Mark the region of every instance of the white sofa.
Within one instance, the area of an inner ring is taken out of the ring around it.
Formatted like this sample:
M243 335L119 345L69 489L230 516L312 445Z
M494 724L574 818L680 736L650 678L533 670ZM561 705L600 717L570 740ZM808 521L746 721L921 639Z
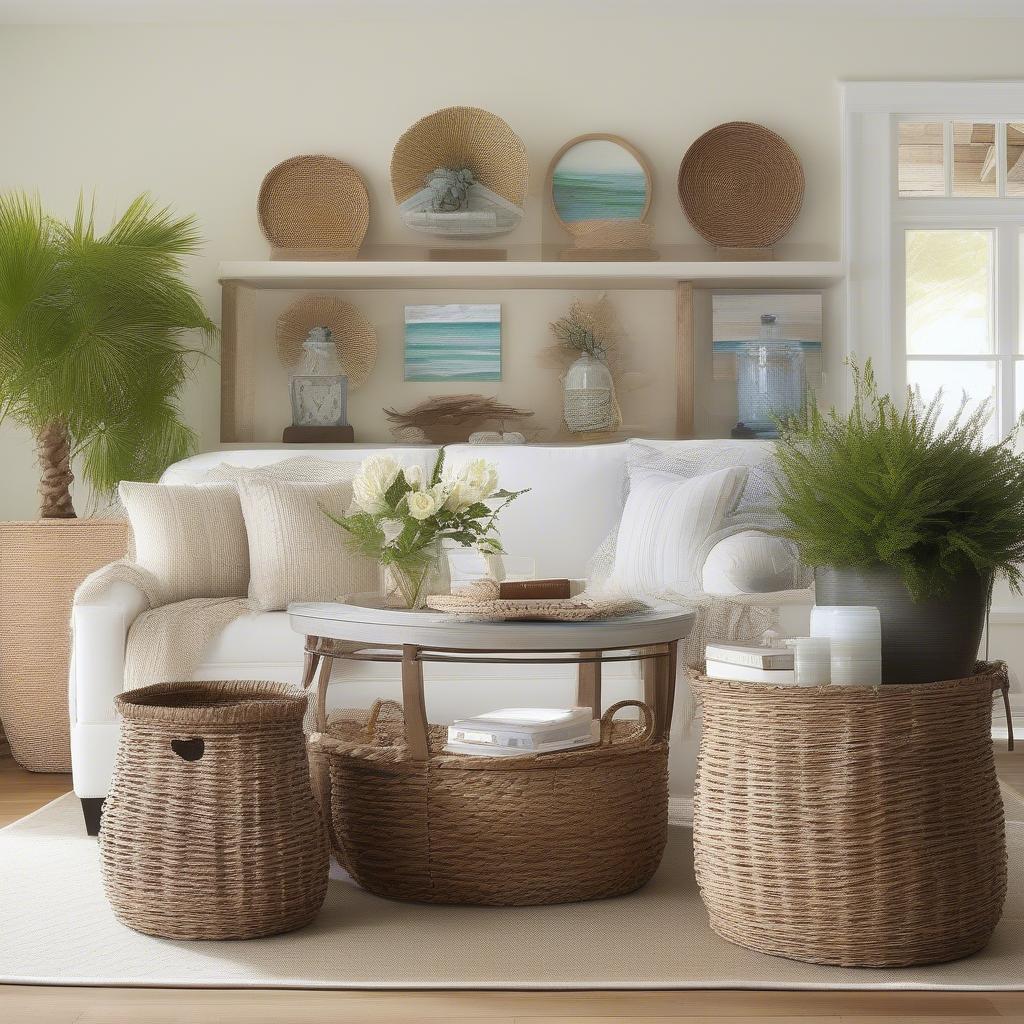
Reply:
M503 513L500 531L508 553L533 557L538 576L584 577L593 554L618 523L626 487L626 443L592 446L448 446L451 464L482 455L498 464L502 487L532 489ZM118 581L73 611L74 647L70 669L70 709L74 790L83 801L90 832L96 828L100 805L111 779L118 735L113 699L122 689L126 639L133 620L149 606L144 595L132 586ZM483 673L473 665L434 666L427 676L428 713L435 722L510 704L555 704L572 700L573 670L564 666L494 666ZM194 677L198 679L266 679L298 683L301 673L303 638L290 629L286 612L245 615L224 628L207 650ZM376 696L398 696L401 690L392 666L353 662L335 662L329 706L368 706ZM165 483L197 483L220 462L255 467L310 453L295 445L254 449L232 449L201 454L171 466L162 478ZM603 676L607 703L638 694L639 676L635 665L611 664ZM692 783L692 747L672 753L672 794L687 797ZM357 462L371 450L388 446L353 446L315 449L315 457ZM390 448L404 463L432 466L436 447ZM680 445L713 445L717 442L689 442Z

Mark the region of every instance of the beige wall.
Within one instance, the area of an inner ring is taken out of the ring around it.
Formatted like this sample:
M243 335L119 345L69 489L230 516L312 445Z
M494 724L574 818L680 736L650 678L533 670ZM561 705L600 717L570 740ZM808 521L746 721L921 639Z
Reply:
M477 8L459 25L446 14L420 22L310 22L299 25L184 27L0 28L0 188L35 188L56 212L69 213L81 189L95 192L102 221L141 189L199 216L209 245L190 270L215 316L219 307L215 265L221 259L262 258L269 252L255 220L255 198L262 174L277 161L294 153L324 151L347 158L367 176L372 197L370 241L400 241L407 238L396 217L386 178L393 141L417 116L459 102L483 106L504 116L524 139L531 156L530 209L513 242L558 238L541 199L549 156L570 136L591 130L623 133L647 154L655 171L654 219L661 242L696 242L674 199L674 175L683 151L700 132L724 120L743 118L766 123L788 139L803 160L808 184L804 209L789 239L835 257L840 245L840 141L837 78L1015 77L1021 74L1019 29L998 21L726 20L644 17L559 20L482 14ZM7 423L0 428L0 519L33 516L35 477L30 440ZM184 410L209 449L219 437L217 367L207 363L183 399ZM647 345L662 345L668 361L673 337L665 320L648 328L646 308L636 315ZM834 367L843 348L835 317L830 318ZM392 367L398 355L389 352L380 367ZM395 345L401 333L388 329L387 344ZM714 393L702 397L714 413ZM548 312L533 307L538 323Z

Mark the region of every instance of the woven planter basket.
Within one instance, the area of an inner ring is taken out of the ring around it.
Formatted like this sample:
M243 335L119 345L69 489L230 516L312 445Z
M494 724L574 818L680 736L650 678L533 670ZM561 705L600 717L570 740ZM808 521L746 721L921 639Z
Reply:
M893 967L954 960L985 946L1001 914L1007 882L1003 809L994 766L991 738L992 694L1008 685L1003 663L979 664L975 677L914 685L798 687L710 680L691 671L691 683L704 712L694 807L695 871L712 928L725 939L758 951L801 960L845 966Z
M97 569L124 556L130 543L127 520L76 519L0 523L0 713L14 758L27 770L46 772L71 771L68 696L69 627L73 594L83 579Z
M274 257L355 259L367 231L369 217L369 199L366 186L360 174L347 163L327 155L302 155L283 161L268 172L261 185L258 200L258 216L261 229L274 248Z
M804 175L798 158L785 140L764 126L746 122L730 122L713 128L698 138L688 149L678 170L678 192L682 208L692 226L709 243L722 247L768 248L779 241L791 228L801 208L804 194Z
M315 918L326 895L329 862L322 820L312 794L302 723L307 700L285 684L254 682L183 682L157 684L119 694L114 700L122 722L113 782L104 807L100 836L104 890L118 920L139 932L171 939L239 939L271 935L301 927Z
M628 893L647 883L660 862L667 836L667 745L649 740L653 721L647 706L626 700L608 709L602 720L602 744L592 748L503 759L442 754L446 728L429 727L430 757L423 763L407 755L400 705L378 701L366 723L332 723L331 734L313 734L310 744L329 769L332 841L339 860L363 888L384 897L425 902L500 905L537 905L596 899ZM646 725L611 722L619 708L634 705L642 707Z

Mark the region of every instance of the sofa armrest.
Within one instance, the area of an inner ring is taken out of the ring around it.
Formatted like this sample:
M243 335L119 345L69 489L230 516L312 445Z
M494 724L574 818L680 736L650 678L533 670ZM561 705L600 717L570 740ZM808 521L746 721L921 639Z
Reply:
M72 724L115 722L113 698L124 689L124 666L126 639L130 626L139 615L150 607L150 601L141 589L122 580L113 580L98 592L72 608L73 653L70 666L69 703Z

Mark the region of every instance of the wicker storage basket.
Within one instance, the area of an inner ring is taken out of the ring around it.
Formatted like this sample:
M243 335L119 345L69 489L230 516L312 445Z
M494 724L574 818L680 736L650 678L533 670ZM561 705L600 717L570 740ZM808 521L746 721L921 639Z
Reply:
M969 955L985 945L1000 917L1007 884L1003 807L995 773L991 739L992 693L1008 686L1004 664L980 664L973 678L914 685L798 687L710 680L691 671L692 684L704 713L695 793L694 836L696 878L714 930L729 941L766 953L841 966L900 966L946 961Z
M0 523L0 713L14 758L27 770L43 772L67 772L71 770L68 697L69 627L73 594L84 578L97 569L124 556L129 544L129 527L126 520L78 519Z
M114 701L123 719L113 782L104 809L100 834L104 888L115 914L123 924L147 934L176 939L234 939L264 936L299 928L314 919L325 899L329 865L323 824L312 793L302 725L307 699L285 684L253 682L186 682L157 684L119 694Z
M601 745L564 752L508 758L491 758L442 754L446 729L429 727L430 756L423 762L409 758L398 704L378 701L366 723L332 723L332 734L313 734L310 744L329 767L332 841L338 858L359 884L379 896L425 902L500 905L535 905L595 899L628 893L647 883L659 864L667 838L667 744L650 741L654 718L646 705L624 700L608 709L603 717ZM639 705L646 725L611 722L618 709Z

